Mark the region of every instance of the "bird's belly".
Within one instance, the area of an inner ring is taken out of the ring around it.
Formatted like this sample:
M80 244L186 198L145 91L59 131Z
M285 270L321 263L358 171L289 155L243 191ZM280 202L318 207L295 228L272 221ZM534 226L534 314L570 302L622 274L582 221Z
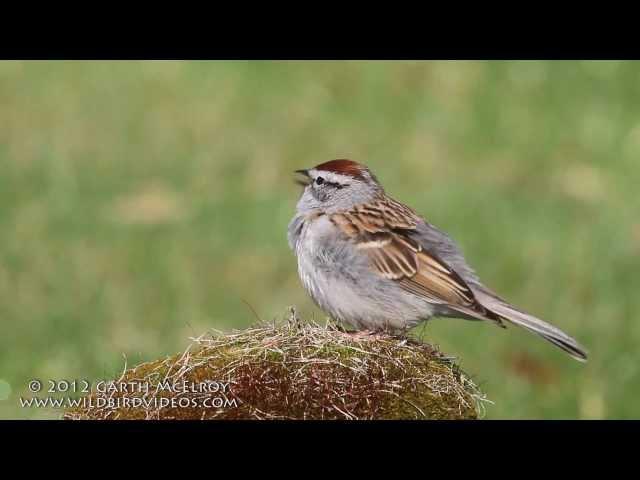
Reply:
M357 329L365 330L392 329L402 329L413 326L433 315L433 308L426 302L402 290L392 281L377 276L371 271L367 260L351 258L343 252L337 257L332 255L330 251L316 251L312 254L301 254L298 259L299 276L305 288L316 304L333 318L347 323Z

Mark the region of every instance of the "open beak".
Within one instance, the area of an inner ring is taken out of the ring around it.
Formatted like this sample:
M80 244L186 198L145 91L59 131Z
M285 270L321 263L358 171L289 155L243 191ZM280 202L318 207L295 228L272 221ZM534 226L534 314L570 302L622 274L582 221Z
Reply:
M298 175L298 178L295 179L295 182L299 185L305 187L311 183L310 178L308 171L309 170L303 169L301 170L296 170L294 173Z

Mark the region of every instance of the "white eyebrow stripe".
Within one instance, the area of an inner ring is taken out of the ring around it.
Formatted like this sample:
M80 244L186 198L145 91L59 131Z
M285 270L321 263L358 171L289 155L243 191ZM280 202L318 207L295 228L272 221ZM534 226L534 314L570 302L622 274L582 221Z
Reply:
M349 176L326 171L320 171L312 168L309 172L311 177L315 179L318 175L324 178L324 180L330 183L335 183L343 185L348 183L354 179Z

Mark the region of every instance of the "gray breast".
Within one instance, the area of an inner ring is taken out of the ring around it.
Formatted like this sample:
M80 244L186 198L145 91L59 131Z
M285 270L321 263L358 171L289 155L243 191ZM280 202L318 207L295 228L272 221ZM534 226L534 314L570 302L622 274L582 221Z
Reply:
M311 222L305 222L295 243L298 260L299 275L305 288L318 306L334 318L347 322L357 328L366 329L377 329L386 325L395 328L403 328L431 315L431 309L423 300L402 290L395 282L384 278L372 271L368 257L362 254L346 236L342 235L326 217L321 217Z

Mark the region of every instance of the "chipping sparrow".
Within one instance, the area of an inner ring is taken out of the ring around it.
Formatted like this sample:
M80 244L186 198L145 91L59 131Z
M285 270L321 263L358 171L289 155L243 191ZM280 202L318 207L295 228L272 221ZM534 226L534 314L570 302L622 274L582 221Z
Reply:
M455 317L473 320L489 320L504 328L507 321L536 333L581 361L587 360L587 352L575 340L557 328L511 305L482 284L463 256L455 242L446 234L424 220L410 208L386 195L383 188L366 166L349 160L340 159L326 162L307 170L298 170L304 190L297 204L297 211L288 228L289 245L297 256L299 275L305 288L318 306L335 319L349 324L359 330L404 330L434 316Z

